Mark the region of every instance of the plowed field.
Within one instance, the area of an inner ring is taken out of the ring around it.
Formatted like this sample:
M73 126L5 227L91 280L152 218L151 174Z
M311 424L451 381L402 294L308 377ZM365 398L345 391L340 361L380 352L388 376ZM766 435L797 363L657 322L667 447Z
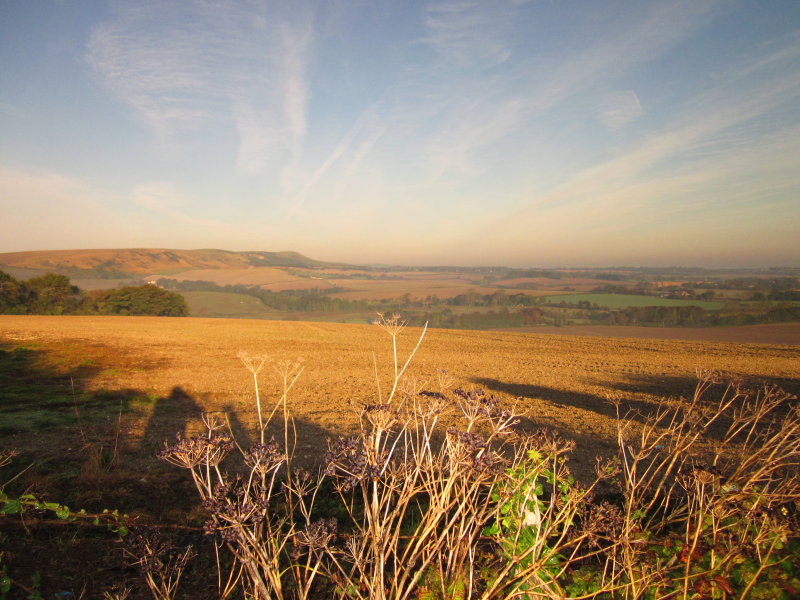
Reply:
M127 403L120 425L121 442L129 452L152 451L178 431L198 431L200 411L226 410L246 441L256 421L251 376L237 357L238 351L269 355L271 361L259 375L263 397L273 402L282 386L274 366L281 361L302 361L304 370L290 396L289 405L300 427L299 455L309 460L319 456L327 438L354 430L358 407L377 400L373 352L384 390L390 377L391 346L389 337L376 326L321 323L173 318L1 316L0 343L5 351L22 346L35 354L36 368L53 384L108 400L106 419L113 423L123 403ZM526 413L525 426L553 428L578 442L575 469L589 468L596 453L612 450L615 411L608 398L620 399L623 409L648 410L659 397L692 394L698 368L724 371L750 380L776 383L796 394L800 389L800 348L794 346L693 341L585 337L491 332L429 330L408 373L419 389L434 388L437 371L444 368L461 388L483 387ZM2 416L7 445L56 451L76 436L73 427L35 432L24 421L24 411ZM409 329L400 334L400 352L403 357L412 348L421 330Z

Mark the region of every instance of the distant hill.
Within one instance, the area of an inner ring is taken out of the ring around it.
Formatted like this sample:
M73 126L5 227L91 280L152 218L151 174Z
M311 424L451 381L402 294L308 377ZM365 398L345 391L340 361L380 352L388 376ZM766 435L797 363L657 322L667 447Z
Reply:
M139 248L135 249L65 250L0 253L0 271L4 268L22 269L34 272L54 272L78 278L103 278L108 279L152 275L169 275L192 269L219 269L259 267L336 268L354 268L350 265L314 260L294 251L268 252L263 251L235 252L215 249L183 250Z

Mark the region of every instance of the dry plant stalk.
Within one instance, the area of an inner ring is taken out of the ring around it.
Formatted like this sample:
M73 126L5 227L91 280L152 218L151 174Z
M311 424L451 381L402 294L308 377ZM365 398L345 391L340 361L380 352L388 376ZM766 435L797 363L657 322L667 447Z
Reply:
M154 529L150 528L140 528L128 534L130 535L125 539L127 553L136 559L135 564L139 566L147 584L155 600L172 600L175 596L183 572L188 563L195 555L191 545L181 550L175 548ZM124 589L121 593L123 597L127 597L129 591Z
M288 394L303 369L296 363L278 366L283 378L284 390L269 415L265 416L258 387L258 375L266 362L266 358L240 354L240 358L253 376L259 427L260 441L245 451L234 442L232 435L221 434L222 420L218 415L205 415L206 434L201 437L178 439L177 443L164 449L159 456L166 461L189 470L204 507L211 515L205 526L207 533L217 533L236 561L224 584L221 572L219 581L220 595L225 598L240 582L256 598L286 598L286 559L297 532L296 519L300 515L311 518L308 500L309 478L294 472L291 465L294 437L290 437L290 430L294 433L294 425L286 405ZM294 591L298 586L306 591L297 597L307 598L316 573L312 565L308 568L288 570L298 578L290 586ZM284 447L274 440L265 441L265 431L271 420L280 409L283 415ZM246 470L243 475L228 473L219 466L235 447L239 448ZM282 468L284 472L282 481L278 475Z
M302 600L319 596L363 600L458 599L689 598L699 591L733 595L730 575L746 557L756 566L738 591L745 598L762 575L777 564L783 542L798 535L781 516L788 505L800 506L800 411L785 409L789 397L773 387L754 392L732 383L716 402L708 398L715 379L703 376L691 401L664 403L653 416L639 416L640 427L619 415L618 458L599 462L595 482L581 487L570 475L566 459L575 445L547 432L527 433L517 430L518 414L482 391L449 390L449 378L441 374L437 392L401 382L424 337L425 328L405 361L398 356L397 338L406 326L397 315L382 317L376 323L392 338L393 373L386 397L382 394L376 364L377 402L361 409L359 434L329 442L323 469L315 477L292 467L297 432L286 399L303 369L297 361L277 365L284 391L268 415L263 416L257 376L265 360L242 359L254 378L261 441L244 451L223 431L222 419L207 416L205 436L179 440L160 454L162 459L188 469L209 516L207 531L218 536L236 561L225 582L220 574L220 595L225 597L238 586L250 597ZM335 518L319 518L317 504L330 487L341 506ZM605 479L617 483L619 501L594 501L596 486ZM236 446L245 468L239 475L226 472L220 464ZM266 441L264 431L277 414L282 419L283 439ZM590 583L575 592L582 570L589 569Z
M800 503L800 410L787 404L792 397L773 385L753 390L737 382L728 383L718 400L708 399L709 392L719 380L715 374L702 372L692 400L670 405L665 403L655 415L646 419L636 435L629 420L620 419L618 439L621 470L620 485L624 498L618 542L609 553L608 571L611 579L623 592L622 598L689 598L700 589L716 590L720 594L733 594L730 573L745 559L755 561L755 570L738 597L746 597L766 568L774 565L773 556L791 534L786 508ZM653 562L650 539L678 536L675 555Z

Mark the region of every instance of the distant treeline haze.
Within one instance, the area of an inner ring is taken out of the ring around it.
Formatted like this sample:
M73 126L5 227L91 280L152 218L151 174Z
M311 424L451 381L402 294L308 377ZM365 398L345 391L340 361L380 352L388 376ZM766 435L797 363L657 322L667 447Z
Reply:
M399 297L379 300L342 298L333 295L345 289L335 288L273 292L254 285L219 285L206 281L181 281L163 277L153 285L131 286L105 290L84 291L71 284L67 276L52 273L21 281L0 270L0 314L80 314L186 316L189 308L179 292L201 291L243 294L254 297L270 309L283 313L282 318L301 318L305 314L319 313L361 315L365 320L380 312L401 311L410 324L420 325L426 322L433 327L475 329L526 327L540 325L595 324L662 326L717 326L800 321L800 283L796 278L750 279L696 282L689 288L631 288L616 284L605 284L594 291L599 294L637 295L639 306L611 307L585 299L587 295L561 296L557 302L542 296L499 290L489 294L470 292L446 298L429 295L423 298L416 298L407 293ZM655 297L652 305L642 305L642 298L658 294L669 297L673 293L707 301L718 297L715 290L746 290L747 300L728 300L716 310L690 305L655 306L665 300Z
M546 298L523 293L509 293L501 289L490 294L471 292L448 298L441 298L429 295L424 298L413 298L407 293L397 298L374 300L341 298L332 295L345 290L338 288L274 292L252 285L239 284L222 286L206 281L181 281L163 277L156 282L159 286L176 291L200 291L244 294L257 298L266 306L276 311L303 313L368 313L401 311L410 324L420 325L426 322L432 327L478 329L521 327L540 325L562 325L578 323L657 326L719 326L800 321L800 292L791 289L799 284L796 279L777 282L775 287L766 287L763 279L752 300L745 302L727 302L721 310L707 310L697 306L634 306L616 309L599 306L586 301L546 303ZM613 290L598 288L598 292L632 293L629 289L615 286ZM696 296L709 299L715 295L707 291ZM472 312L466 311L469 307L480 309ZM725 286L725 282L716 282L716 286ZM752 289L752 281L746 284Z

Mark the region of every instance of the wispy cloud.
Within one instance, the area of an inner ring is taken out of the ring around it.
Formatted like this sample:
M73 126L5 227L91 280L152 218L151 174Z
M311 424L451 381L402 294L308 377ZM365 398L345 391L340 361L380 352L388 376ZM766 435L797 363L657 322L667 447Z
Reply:
M189 142L192 134L203 129L226 127L226 119L232 119L240 141L236 161L239 170L247 173L262 170L277 157L286 154L295 162L301 154L307 129L306 116L309 98L308 71L313 45L312 11L302 1L283 6L252 2L229 2L211 3L198 0L116 3L111 18L95 27L87 45L86 58L99 80L141 117L153 131L160 143Z
M605 96L605 102L601 109L601 121L609 127L614 128L624 127L633 121L642 116L644 111L638 97L634 91L630 90L610 93Z
M316 168L301 188L294 196L288 211L288 216L293 216L300 212L308 196L317 185L320 180L340 161L345 161L347 164L337 182L333 200L338 199L342 190L346 187L350 179L378 139L383 135L385 128L376 122L376 106L371 106L360 116L352 126L338 142L322 163Z
M509 19L509 9L513 9L513 3L503 2L496 4L489 4L484 2L452 1L433 3L427 7L424 22L427 34L419 41L433 47L439 59L451 66L469 64L471 68L488 66L506 61L511 55L512 51L507 39L508 27L513 21Z
M429 3L424 12L424 34L414 43L431 49L433 55L406 71L387 102L390 118L387 124L387 137L402 139L415 135L416 159L422 162L419 166L430 181L434 182L448 173L470 176L480 169L474 158L493 143L509 134L526 114L514 70L509 71L508 62L514 52L513 32L520 9L518 2L491 3L462 1Z
M656 168L671 168L667 162L693 154L693 167L696 171L702 163L705 168L720 160L719 155L714 156L705 151L705 162L696 154L714 143L715 137L724 135L733 128L767 113L800 92L800 80L786 82L774 88L757 91L746 100L726 101L720 97L715 105L713 114L704 111L681 125L674 124L666 131L652 136L635 149L576 174L569 182L534 202L533 207L552 206L562 206L566 203L597 204L603 203L605 209L613 209L613 204L608 204L615 192L642 177L653 177Z
M338 202L346 191L353 178L359 170L362 164L378 141L383 137L386 132L386 127L382 124L375 124L366 129L365 133L357 144L340 176L334 188L334 192L332 198L332 202Z
M533 246L526 239L537 238L539 247L558 240L554 233L566 227L586 233L586 240L618 236L646 236L646 232L675 230L674 240L690 231L698 233L706 226L711 237L715 229L729 225L767 231L765 215L760 205L768 198L774 209L791 218L800 217L800 208L793 206L793 192L800 184L800 174L790 166L800 151L797 127L786 129L777 120L773 128L768 127L770 116L795 105L800 98L800 72L782 71L752 79L754 72L748 63L732 65L724 86L713 86L695 96L675 118L625 152L576 173L568 181L529 201L525 207L493 223L490 228L507 231L507 242ZM768 57L755 57L751 63L772 64ZM719 247L728 242L720 239L715 242ZM782 49L775 53L787 57Z
M554 57L552 63L545 66L551 73L536 73L543 78L539 81L533 81L533 106L538 110L546 109L579 92L593 89L600 82L614 82L622 77L633 68L659 57L699 29L713 17L717 5L713 2L703 3L643 3L625 8L623 12L605 20L605 27L593 29L590 37L569 54Z
M100 14L63 7L80 28L43 29L40 21L25 21L35 35L14 38L22 50L0 56L0 67L16 80L0 107L0 162L41 165L41 170L0 169L0 185L10 209L45 223L51 213L84 235L90 228L67 214L97 214L104 233L114 231L126 245L195 239L224 246L274 244L310 249L347 243L366 252L391 243L407 257L412 245L420 260L474 260L455 255L473 246L476 230L497 232L491 245L506 248L508 257L524 248L531 252L517 261L537 262L536 249L553 248L552 256L592 240L689 241L701 223L716 231L768 222L767 214L800 215L791 201L799 186L796 163L800 98L800 31L781 15L785 7L764 8L721 0L598 4L507 0L431 0L375 3L346 0L109 0ZM38 41L55 35L75 43L88 30L83 56L103 94L86 87L85 73L70 61L33 61ZM22 217L10 216L11 228L25 229ZM65 90L62 98L48 98L48 89ZM772 217L776 227L784 227L786 217ZM23 2L12 13L31 13ZM119 108L127 109L130 119L119 119ZM391 237L380 225L391 222Z
M307 127L306 115L309 96L308 71L313 40L313 29L310 8L297 5L299 9L291 23L284 23L280 26L279 47L281 54L280 71L283 82L282 96L284 112L287 118L291 142L292 157L295 162L299 160Z
M466 103L456 107L451 115L443 120L443 124L431 140L428 151L434 179L438 179L447 172L457 175L473 175L490 167L491 163L484 155L482 167L476 164L475 153L512 133L525 115L524 104L521 100L511 98L500 101L487 101L481 104Z
M504 3L502 7L480 2L444 2L428 5L425 21L426 34L420 41L435 50L434 60L412 71L403 84L420 99L417 106L403 98L403 125L410 121L425 142L430 178L435 180L449 172L461 177L471 177L507 160L508 148L498 148L497 144L524 130L536 130L559 105L580 95L587 96L586 102L595 102L602 122L610 127L619 128L643 116L643 109L635 90L602 91L604 87L612 86L632 69L661 55L702 26L713 14L714 3L698 5L647 4L620 14L616 20L604 15L601 36L598 28L591 29L592 35L561 52L546 49L532 62L530 54L536 35L547 33L536 20L545 8L534 4ZM534 32L527 36L520 33L523 27L534 27Z

